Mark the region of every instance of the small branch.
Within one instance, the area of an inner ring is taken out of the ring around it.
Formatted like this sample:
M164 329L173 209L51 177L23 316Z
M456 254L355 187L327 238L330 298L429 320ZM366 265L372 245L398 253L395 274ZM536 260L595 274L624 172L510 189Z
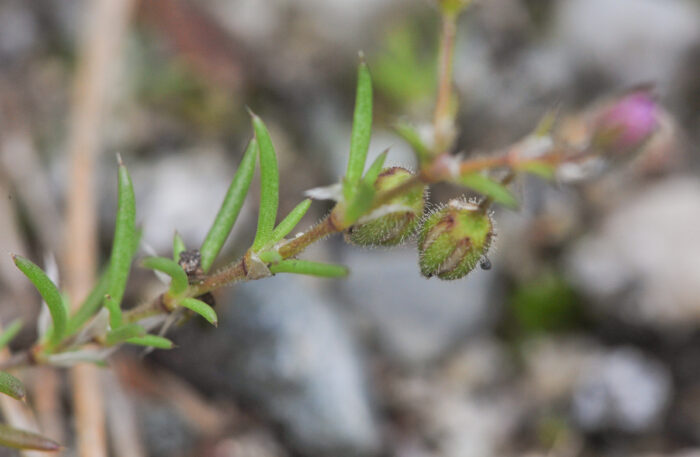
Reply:
M435 148L433 152L436 155L445 152L449 147L451 140L453 125L453 120L450 111L450 100L452 92L452 80L454 48L457 28L456 19L456 15L442 13L442 27L440 47L439 68L439 77L436 104L433 123L435 139Z

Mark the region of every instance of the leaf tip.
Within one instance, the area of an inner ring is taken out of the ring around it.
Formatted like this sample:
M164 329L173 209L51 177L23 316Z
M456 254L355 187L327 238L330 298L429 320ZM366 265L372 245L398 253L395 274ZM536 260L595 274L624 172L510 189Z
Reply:
M120 153L116 153L116 157L117 161L119 167L123 167L124 165L122 158Z

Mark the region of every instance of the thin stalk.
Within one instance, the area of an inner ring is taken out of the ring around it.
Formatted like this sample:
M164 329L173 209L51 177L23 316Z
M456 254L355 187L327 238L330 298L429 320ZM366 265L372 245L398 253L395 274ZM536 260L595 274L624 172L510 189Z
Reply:
M433 122L435 138L435 144L434 155L438 155L448 149L451 138L453 126L453 117L450 111L450 101L452 93L452 81L455 40L457 31L456 14L442 13L442 27L440 44L439 73L437 96Z

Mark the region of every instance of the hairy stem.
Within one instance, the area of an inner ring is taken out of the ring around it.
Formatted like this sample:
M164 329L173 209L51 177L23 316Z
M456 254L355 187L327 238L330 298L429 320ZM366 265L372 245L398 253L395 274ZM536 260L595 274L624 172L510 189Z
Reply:
M441 153L448 149L453 132L453 121L450 106L450 102L452 91L452 80L454 48L457 27L455 14L442 13L442 26L440 48L438 90L433 122L435 139L435 148L433 152L436 155Z

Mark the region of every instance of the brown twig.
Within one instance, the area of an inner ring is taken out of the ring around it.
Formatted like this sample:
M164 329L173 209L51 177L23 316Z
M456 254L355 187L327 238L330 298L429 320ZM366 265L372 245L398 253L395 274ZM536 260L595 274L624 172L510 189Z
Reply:
M101 119L105 111L108 85L114 72L114 63L127 26L133 0L96 0L90 3L80 61L76 75L68 150L70 155L70 186L68 196L66 244L69 248L65 254L66 289L75 307L86 297L95 279L97 256L97 227L94 177L95 161L98 149ZM97 368L90 365L80 365L75 367L72 374L78 449L79 457L107 457L102 396Z

